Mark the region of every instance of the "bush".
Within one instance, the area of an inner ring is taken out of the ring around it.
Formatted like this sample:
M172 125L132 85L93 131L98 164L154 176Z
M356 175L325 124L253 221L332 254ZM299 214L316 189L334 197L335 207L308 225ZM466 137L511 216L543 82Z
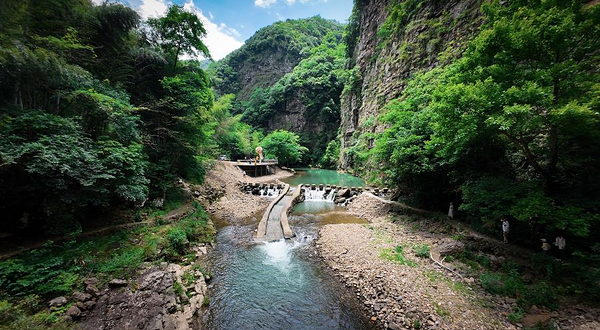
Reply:
M184 252L186 246L189 242L187 238L187 235L185 230L179 227L175 227L170 229L169 230L166 237L169 242L171 247L180 254Z
M418 257L423 258L429 258L430 252L429 246L426 244L420 244L422 245L417 245L413 247L413 250Z
M503 295L516 298L518 306L523 309L527 309L533 305L540 306L544 306L553 309L557 307L557 297L556 290L546 282L542 282L531 285L527 285L521 281L519 274L513 270L509 275L503 275L492 273L481 274L481 282L484 289L491 294Z
M484 289L488 292L494 294L503 294L504 292L502 279L500 275L491 273L485 273L480 276L481 283Z

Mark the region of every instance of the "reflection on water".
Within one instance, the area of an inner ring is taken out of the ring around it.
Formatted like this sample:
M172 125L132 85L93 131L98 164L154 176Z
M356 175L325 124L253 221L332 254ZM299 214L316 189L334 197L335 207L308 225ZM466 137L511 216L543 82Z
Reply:
M343 173L339 173L332 170L298 168L295 175L281 180L293 186L296 186L300 184L328 184L332 185L362 187L364 186L364 182L362 179Z

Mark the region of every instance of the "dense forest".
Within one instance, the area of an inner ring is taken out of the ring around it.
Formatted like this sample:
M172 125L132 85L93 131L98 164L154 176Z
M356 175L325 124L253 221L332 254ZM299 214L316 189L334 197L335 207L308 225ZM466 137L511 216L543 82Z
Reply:
M571 282L560 293L583 293L591 300L600 301L600 241L600 6L597 1L565 0L473 1L458 14L439 9L445 5L438 1L390 0L381 23L365 26L364 20L373 18L373 11L364 11L371 1L355 0L353 13L346 25L319 17L282 21L257 31L242 47L214 63L203 40L207 33L198 16L173 4L163 16L144 20L133 9L113 1L96 6L89 0L3 0L0 11L0 233L13 237L43 238L77 234L123 218L141 222L141 210L166 210L171 202L181 200L181 182L201 183L216 158L222 155L232 159L254 157L257 145L285 166L306 165L343 170L364 178L369 185L393 188L395 200L430 211L447 212L449 203L456 205L456 218L482 233L497 234L501 217L511 221L511 238L527 247L539 249L539 238L565 235L572 263L568 270L547 259L548 279L565 275ZM34 270L21 261L0 266L0 282L4 295L38 294L46 298L71 290L82 267L69 263L70 271L59 270L66 262L48 266L41 280L16 281ZM185 255L184 246L197 232L181 227L164 234L171 245L160 258ZM155 243L151 252L133 249L137 264L159 254ZM194 205L193 223L208 221L199 205ZM130 260L123 259L109 271L120 272ZM398 82L386 76L400 66ZM205 71L200 60L211 60ZM373 83L383 86L381 91L369 87Z
M499 217L508 216L515 220L524 241L529 239L526 233L541 235L560 232L577 237L598 237L600 188L599 123L600 99L598 94L600 53L600 7L586 5L580 1L546 1L542 2L512 1L508 4L484 3L481 9L487 20L468 44L462 56L432 70L415 73L400 97L389 102L377 119L386 127L383 133L366 133L355 147L357 155L356 170L368 176L375 182L391 184L400 189L400 195L418 205L435 208L453 201L464 216L483 228L494 228ZM408 1L395 5L388 19L381 28L388 32L379 34L383 39L403 28L403 22L418 11L417 2Z
M1 108L0 183L1 210L3 214L2 231L29 233L59 234L80 231L82 224L96 222L97 215L116 207L131 209L143 206L150 201L159 206L164 203L178 178L201 183L209 159L224 153L234 156L250 155L265 135L231 116L232 95L225 95L215 100L208 75L201 69L199 61L181 61L180 55L200 55L211 58L202 40L206 32L198 17L173 5L164 17L142 21L133 9L114 2L94 7L88 0L54 0L50 1L8 1L3 4L0 19L0 104ZM301 151L295 139L289 140L291 151Z

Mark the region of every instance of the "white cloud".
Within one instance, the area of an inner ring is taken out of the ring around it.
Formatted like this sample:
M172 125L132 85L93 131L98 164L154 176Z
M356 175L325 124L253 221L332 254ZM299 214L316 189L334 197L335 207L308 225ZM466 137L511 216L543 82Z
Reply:
M256 0L255 2L255 6L262 7L262 8L266 8L272 5L278 1L276 0Z
M157 17L163 15L167 10L170 3L169 3L164 0L142 0L139 6L138 11L141 17L145 19L152 17Z
M267 8L281 0L256 0L255 1L255 6L261 7L263 8ZM296 1L297 0L283 0L281 1L285 1L288 5L293 5ZM316 1L314 0L298 0L302 3L307 3L311 1ZM322 0L323 2L327 2L327 0Z
M201 20L207 32L207 34L203 41L209 50L214 60L218 60L221 59L234 50L242 46L243 42L239 41L235 38L240 36L239 32L233 28L229 27L223 23L219 25L207 18L199 8L198 8L191 0L184 5L184 9L195 13Z
M195 13L201 20L207 33L203 40L204 43L208 48L213 59L217 60L221 59L234 50L242 46L243 42L236 39L241 37L239 32L223 23L218 24L213 21L214 17L209 11L208 16L211 18L206 17L200 9L196 7L193 1L190 0L183 6L185 10ZM151 17L158 17L164 15L171 4L172 6L172 0L119 0L131 5L140 15L143 19L147 19ZM188 56L184 56L183 59L192 59ZM104 1L102 0L91 0L94 1Z

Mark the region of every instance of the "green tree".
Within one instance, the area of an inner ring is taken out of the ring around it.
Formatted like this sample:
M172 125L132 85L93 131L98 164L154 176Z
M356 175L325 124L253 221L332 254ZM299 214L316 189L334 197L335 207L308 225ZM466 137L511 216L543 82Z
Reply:
M502 214L551 229L565 229L576 235L587 236L597 220L600 169L599 146L592 142L600 138L598 85L600 78L596 69L600 56L592 50L599 48L600 6L583 6L579 1L513 1L508 4L490 3L482 7L488 18L480 33L470 43L463 57L451 65L415 76L400 99L391 102L386 106L387 114L378 119L390 126L376 138L372 168L379 162L384 164L383 178L394 182L421 201L439 200L430 207L444 207L449 199L463 199L462 209L474 218L492 222ZM429 190L427 194L414 194L421 189Z
M180 55L188 55L195 56L199 53L210 59L211 57L208 49L202 41L202 38L206 36L206 31L200 19L194 14L183 9L183 7L177 5L173 5L169 7L166 17L152 18L148 20L148 24L154 29L154 35L155 41L164 52L169 55L173 68L177 68L177 63Z
M304 154L308 152L308 148L304 147L299 144L300 137L294 133L282 130L278 130L268 134L261 142L261 146L265 153L267 158L272 157L276 158L280 164L287 166L293 165L299 162Z

